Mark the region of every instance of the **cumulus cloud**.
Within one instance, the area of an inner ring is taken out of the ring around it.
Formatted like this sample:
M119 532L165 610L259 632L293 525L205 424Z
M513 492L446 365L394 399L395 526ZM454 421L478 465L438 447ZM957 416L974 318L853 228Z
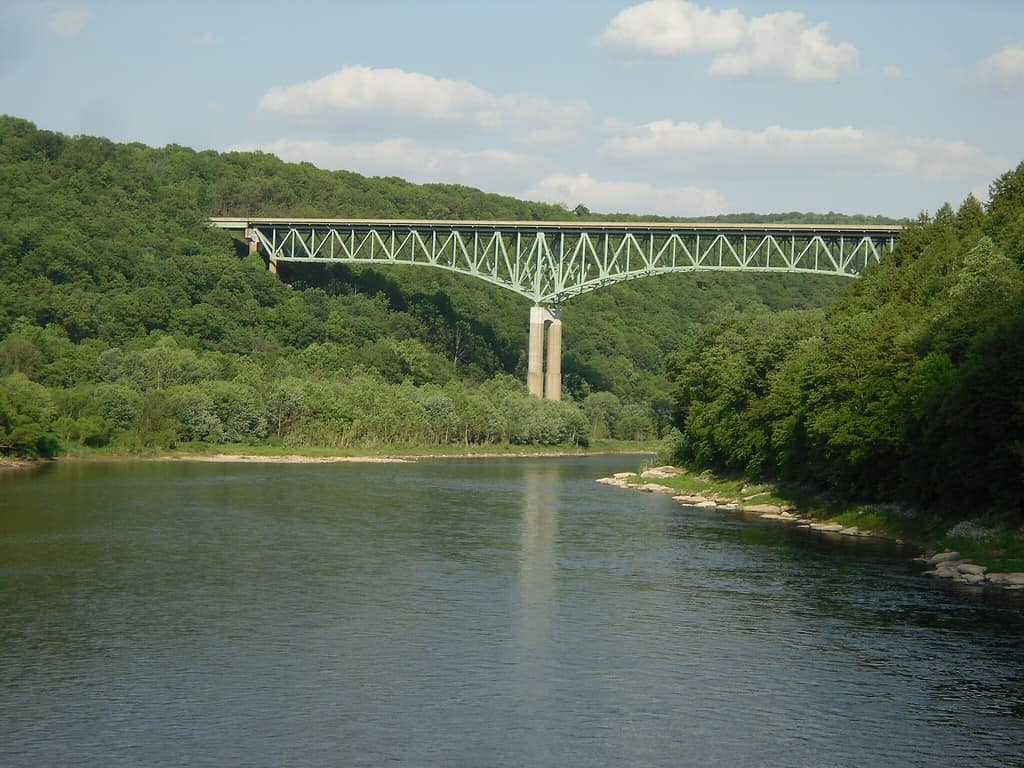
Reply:
M906 75L904 70L898 66L893 64L888 64L883 67L882 72L883 76L889 79L903 79Z
M219 45L222 41L219 35L211 31L206 31L201 35L194 39L194 45L201 48L213 48Z
M805 129L795 129L773 126L760 130L732 129L719 121L710 121L703 124L664 120L633 127L612 123L605 125L609 135L602 150L613 159L633 161L646 159L661 164L670 163L684 167L707 163L719 165L741 163L748 165L825 169L871 169L886 175L924 178L930 180L964 179L997 172L1004 164L971 144L917 136L900 136L850 127Z
M498 150L468 151L428 146L408 138L396 138L377 142L337 144L323 140L301 140L283 139L256 145L241 145L230 147L230 151L248 151L259 150L273 154L288 162L309 162L321 168L333 170L350 170L368 175L399 176L416 182L459 182L477 186L489 182L525 181L537 173L540 166L536 159L521 153Z
M1014 88L1024 88L1024 47L1019 46L1005 48L994 53L982 61L978 66L978 74L981 79L992 83L1005 90L1010 90Z
M649 0L619 12L596 39L600 46L644 56L671 57L699 54L713 55L710 71L714 76L739 77L760 74L775 75L798 81L835 80L857 68L859 53L855 46L847 42L835 44L829 39L827 23L808 26L802 13L786 11L748 18L735 9L716 10L700 7L686 0Z
M265 113L302 118L327 118L340 115L360 114L438 123L462 123L485 129L507 128L518 131L523 142L534 145L556 144L571 140L590 113L582 103L558 104L536 96L518 94L498 96L469 82L438 78L396 68L353 67L344 68L320 79L271 89L264 94L258 108Z
M65 39L72 39L78 36L92 20L94 16L93 10L85 7L67 8L52 14L48 17L47 26L51 33Z
M259 109L266 112L294 116L308 116L329 113L359 112L374 113L425 120L450 121L475 119L486 123L495 98L469 82L435 78L427 75L394 68L377 69L365 67L347 67L322 78L289 86L271 88L260 100Z
M552 175L546 176L521 195L526 198L573 207L581 203L596 211L612 213L619 212L648 213L675 216L711 215L720 213L726 208L723 194L715 190L688 186L657 187L644 183L599 180L588 174L574 175Z

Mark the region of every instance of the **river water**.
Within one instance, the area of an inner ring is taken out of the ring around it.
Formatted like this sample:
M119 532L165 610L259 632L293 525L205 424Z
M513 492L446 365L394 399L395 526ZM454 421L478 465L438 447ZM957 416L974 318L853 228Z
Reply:
M505 766L1020 766L1024 761L1024 601L1008 595L953 587L924 578L894 545L828 538L733 514L681 507L667 498L598 485L594 478L639 465L639 457L430 460L406 464L271 465L149 462L68 464L0 476L0 766Z

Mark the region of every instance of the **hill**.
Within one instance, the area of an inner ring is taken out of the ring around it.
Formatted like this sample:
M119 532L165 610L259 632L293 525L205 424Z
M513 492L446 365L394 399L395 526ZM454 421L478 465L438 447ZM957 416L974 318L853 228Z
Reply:
M288 266L278 281L226 234L207 225L209 215L249 215L509 219L565 219L566 209L450 185L423 185L283 162L267 154L199 152L178 145L158 148L44 131L17 117L0 117L0 341L3 386L0 451L49 454L63 446L112 444L127 451L188 441L269 440L305 445L505 441L532 442L585 441L588 434L654 437L668 425L668 387L663 359L686 337L719 312L824 306L842 290L842 281L794 276L678 275L620 285L575 300L565 315L565 389L577 404L532 403L522 391L528 308L524 299L471 279L417 268L365 269L316 265Z

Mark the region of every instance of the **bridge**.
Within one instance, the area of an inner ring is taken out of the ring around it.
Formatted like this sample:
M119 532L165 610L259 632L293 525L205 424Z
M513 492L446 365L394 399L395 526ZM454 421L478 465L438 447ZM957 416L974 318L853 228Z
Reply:
M561 394L561 304L574 297L616 282L675 272L719 271L808 273L856 277L894 248L900 226L627 222L577 222L308 219L214 217L210 223L248 239L251 252L262 252L274 274L279 262L399 264L429 266L479 278L532 300L527 385L532 394L558 400ZM547 330L547 370L544 374L545 326Z

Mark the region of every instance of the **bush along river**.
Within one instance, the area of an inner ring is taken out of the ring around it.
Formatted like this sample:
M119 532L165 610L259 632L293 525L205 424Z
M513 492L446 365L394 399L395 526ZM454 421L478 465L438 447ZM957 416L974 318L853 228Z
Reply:
M0 766L603 766L1020 766L1024 748L1024 594L925 578L907 550L894 542L854 536L829 536L770 520L677 503L667 495L631 493L593 482L641 459L594 457L424 460L400 464L306 464L175 462L64 463L0 476Z

